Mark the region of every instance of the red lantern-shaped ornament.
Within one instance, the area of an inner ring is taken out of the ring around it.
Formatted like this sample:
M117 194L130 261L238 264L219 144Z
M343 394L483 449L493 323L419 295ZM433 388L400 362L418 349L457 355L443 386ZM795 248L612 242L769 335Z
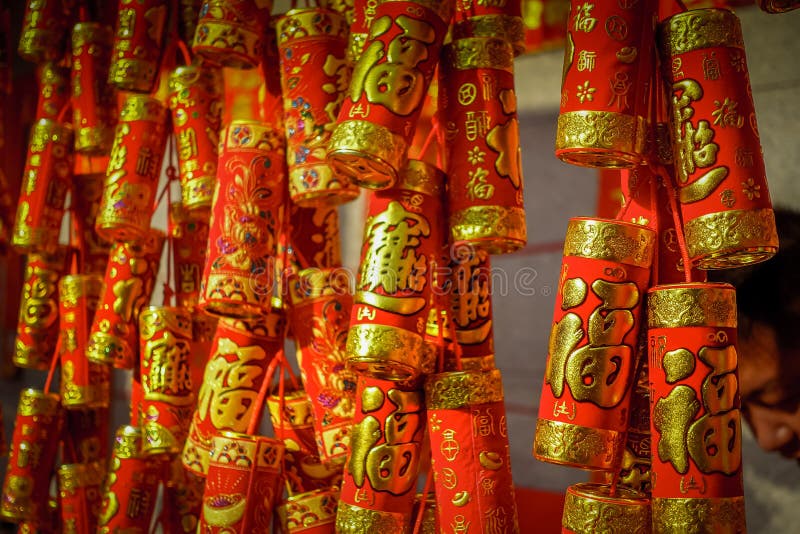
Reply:
M168 2L164 0L140 0L135 3L127 2L120 2L108 81L121 90L145 93L150 92L159 73L159 67L168 14Z
M107 365L90 362L86 356L90 329L102 290L102 278L98 275L67 275L62 278L59 284L60 294L59 303L61 362L61 377L60 384L62 404L66 409L78 409L108 407L110 400L110 371Z
M356 534L379 531L384 534L401 534L409 531L425 424L425 416L422 391L411 385L377 379L361 375L357 385L355 423L352 430L351 447L345 469L336 521L336 532L342 534Z
M0 515L3 519L16 522L29 521L35 523L46 523L50 515L47 499L54 470L62 422L62 416L58 395L33 389L26 389L21 392L14 428L11 451L3 487L2 499L0 503Z
M189 65L176 68L170 76L169 81L170 94L169 104L172 114L172 123L177 145L177 152L180 172L181 196L183 207L195 218L206 219L211 208L216 181L219 135L221 127L222 101L222 73L220 69L203 65Z
M157 497L161 466L153 460L142 454L142 433L137 427L123 426L117 430L113 452L104 484L102 509L99 516L97 534L110 534L120 532L146 532L150 524Z
M96 223L97 232L107 239L121 241L133 241L145 239L150 228L150 222L155 208L154 204L166 143L166 130L167 110L159 100L145 95L129 94L122 109L107 170L102 201Z
M75 133L75 150L82 153L95 154L107 154L112 147L116 107L115 96L107 81L110 57L110 49L113 37L112 29L104 24L95 22L83 22L75 25L72 31L72 65L71 76L73 125Z
M72 153L73 132L71 126L46 119L40 119L33 127L31 131L23 181L18 204L12 242L17 249L23 251L53 252L58 245L58 238L61 227L67 193L71 185L73 160Z
M447 200L451 240L457 245L463 243L483 248L492 253L511 252L525 246L527 238L525 214L523 204L523 184L513 67L512 47L500 38L464 38L446 46L440 76L439 106L443 111L447 133L449 157L447 167L448 179Z
M272 0L205 0L200 10L199 19L194 36L193 51L211 62L219 65L241 69L250 69L260 64L265 45L264 36L269 24L269 17L272 6Z
M24 277L13 360L15 366L43 370L48 369L55 354L59 326L58 315L58 286L59 280L67 268L68 255L66 247L60 247L56 254L29 254Z
M213 438L208 470L208 475L203 498L202 512L198 532L213 534L258 532L269 532L274 508L278 502L281 489L281 468L284 457L284 445L278 440L261 436L251 436L227 431Z
M460 371L429 375L425 384L425 398L431 447L432 467L435 477L437 512L441 521L457 531L460 525L469 525L481 532L491 531L509 533L519 532L513 482L511 472L509 446L501 375L499 370L485 371Z
M345 99L328 148L328 160L336 174L348 177L358 185L373 189L383 189L393 186L405 165L406 153L413 136L438 59L440 50L453 10L453 0L436 1L422 0L399 0L379 3L376 7L368 38L361 56L353 71L349 93Z
M314 425L318 454L323 463L343 463L348 450L355 407L356 374L347 368L345 348L352 304L352 296L345 273L337 269L322 269L312 268L301 272L291 286L289 316L292 334L296 342L304 387L312 404Z
M213 208L209 238L209 249L202 282L200 305L207 313L238 318L256 317L270 311L274 277L272 261L276 254L278 237L285 210L283 203L285 185L284 144L281 133L265 123L235 121L224 130L221 140L217 191Z
M444 175L437 169L421 161L411 160L401 175L398 184L393 189L374 193L369 204L353 311L347 344L348 363L357 369L388 378L405 379L416 376L421 372L423 335L432 293L432 284L445 240L440 218Z
M670 18L660 26L660 47L664 64L669 66L665 75L671 90L670 112L675 164L675 178L689 257L701 269L727 268L764 261L777 253L778 241L758 133L739 19L731 11L724 9L690 10Z
M653 528L655 532L686 532L700 528L716 532L744 532L746 527L742 479L742 426L738 376L736 294L732 285L715 283L685 283L653 287L648 293L649 367L651 398Z
M572 0L566 41L560 112L558 119L555 154L560 160L578 165L594 167L631 167L642 162L645 154L646 121L654 56L652 44L656 12L654 0L595 3Z
M280 57L284 118L287 143L287 160L289 168L289 188L292 201L301 206L334 205L352 200L358 196L360 190L346 177L335 175L325 160L327 145L350 78L350 68L345 57L346 39L348 28L344 17L334 11L314 8L291 10L278 21L276 30Z
M111 251L103 286L103 293L92 325L87 356L93 362L113 365L118 368L129 369L137 367L138 340L137 331L139 312L150 300L155 281L164 241L164 234L157 230L151 230L148 240L141 244L133 243L116 243Z
M542 391L533 453L539 460L587 469L611 471L619 468L625 444L625 433L635 367L643 297L649 282L656 233L644 226L612 220L572 218L568 226L553 325L550 336L544 386Z
M274 313L257 322L237 321L223 318L219 320L210 355L198 396L197 404L182 457L184 467L197 475L206 476L208 469L208 460L213 438L222 431L246 432L254 410L259 409L256 405L259 390L267 375L267 368L282 346L284 323L282 316Z
M183 203L172 203L170 207L169 217L170 223L170 237L173 254L173 265L175 280L175 299L178 307L193 309L199 303L201 276L205 265L209 230L209 225L205 220L191 218Z
M141 368L141 379L143 391L140 422L144 436L142 451L144 455L176 455L181 451L187 435L195 400L192 389L190 366L192 330L191 314L187 309L151 306L142 311L139 317Z

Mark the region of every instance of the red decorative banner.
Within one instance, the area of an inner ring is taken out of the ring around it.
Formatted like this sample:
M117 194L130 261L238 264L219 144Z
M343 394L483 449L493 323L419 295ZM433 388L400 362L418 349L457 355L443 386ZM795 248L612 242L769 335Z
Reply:
M129 94L126 99L121 111L106 175L102 202L96 221L96 230L106 239L120 241L133 241L146 239L153 213L166 142L167 110L160 101L150 96Z
M188 214L197 219L206 219L212 206L216 182L219 134L221 129L223 86L222 70L206 65L188 65L175 68L169 78L169 105L172 116L172 124L176 141L180 173L181 193L181 202Z
M613 471L619 468L624 450L629 406L636 363L638 339L645 291L648 287L656 233L644 226L613 220L573 218L568 225L548 352L544 384L541 395L533 454L540 460L594 470Z
M351 447L346 464L336 522L336 533L353 534L379 530L384 534L400 534L408 532L416 487L425 424L424 397L423 392L414 386L360 375L356 395L356 415L351 437Z
M103 285L103 292L92 325L87 356L92 362L110 364L118 368L129 369L138 367L138 320L141 309L149 303L155 282L164 241L164 234L157 230L151 230L147 241L141 244L122 242L114 245L110 254Z
M425 396L436 497L436 509L441 522L455 531L465 528L485 532L515 533L519 531L510 461L510 454L501 375L499 370L485 371L460 371L429 375L425 384Z
M345 176L335 175L325 160L327 147L350 77L350 68L345 57L346 37L349 30L345 18L334 11L319 8L291 9L278 22L276 26L283 99L284 125L286 134L290 198L299 206L335 205L355 199L360 190Z
M671 96L670 109L676 184L688 250L692 262L702 269L727 268L764 261L777 253L778 242L771 202L767 185L739 19L728 9L704 9L684 12L671 17L660 26L659 43Z
M422 370L422 342L429 307L433 298L435 276L439 268L444 266L442 255L445 241L441 217L444 175L436 168L418 160L410 160L394 188L374 193L369 203L353 310L347 344L348 363L357 369L387 378L406 379L418 375Z
M742 478L741 406L738 381L737 324L735 289L728 284L710 283L685 283L653 287L648 294L650 413L652 440L652 486L654 531L675 530L687 531L699 527L719 531L742 531L746 528Z
M492 253L511 252L525 246L527 237L523 203L523 183L516 98L514 83L512 46L500 39L492 38L463 38L445 47L440 73L439 105L445 122L448 158L447 169L448 178L447 205L451 240L457 245L464 243L483 248Z
M427 90L439 60L440 49L453 11L453 0L438 1L424 0L399 0L377 4L369 36L364 45L363 53L354 68L348 95L345 99L328 148L328 160L336 174L349 177L355 184L372 189L383 189L393 186L405 165L406 153L422 111Z
M121 90L145 93L150 92L159 73L160 61L165 34L165 27L168 20L168 0L140 0L135 3L120 4L117 17L116 34L114 39L109 76L109 82Z
M651 79L654 66L654 50L652 45L656 15L656 0L622 0L618 2L585 2L581 0L572 0L570 15L568 19L564 70L556 140L556 156L566 162L584 166L608 168L631 167L642 162L645 155L646 120L648 113Z

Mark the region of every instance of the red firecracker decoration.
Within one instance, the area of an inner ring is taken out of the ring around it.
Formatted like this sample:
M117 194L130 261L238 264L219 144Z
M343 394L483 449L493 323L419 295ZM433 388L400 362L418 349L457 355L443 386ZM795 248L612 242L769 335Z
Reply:
M567 490L562 518L562 534L594 534L598 532L627 532L633 534L646 534L651 532L651 516L650 501L642 494L627 488L593 483L581 483L570 486Z
M269 17L272 6L272 0L205 0L200 10L198 23L194 36L193 51L213 63L224 66L242 69L252 68L260 64L265 47L265 34L269 24Z
M63 53L67 28L70 19L72 2L61 0L44 0L25 3L25 13L19 43L17 50L20 56L29 61L39 63L60 59Z
M175 281L175 297L177 306L183 308L194 309L199 301L202 272L205 266L207 248L208 244L209 226L207 222L201 219L192 218L191 213L187 211L182 203L171 203L169 213L169 236L172 249L172 256ZM203 316L201 320L210 320Z
M143 93L150 92L159 74L159 68L168 17L168 0L140 0L135 3L124 1L119 2L117 22L108 81L119 89Z

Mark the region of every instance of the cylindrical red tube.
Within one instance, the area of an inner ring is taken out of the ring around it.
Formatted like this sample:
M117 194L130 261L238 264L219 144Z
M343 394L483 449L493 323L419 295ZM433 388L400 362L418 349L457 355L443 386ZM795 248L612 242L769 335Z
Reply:
M65 207L66 196L71 186L73 160L72 151L73 134L71 126L48 119L40 119L33 127L31 131L22 185L20 193L12 239L12 244L19 250L24 251L53 252L58 245L58 239Z
M63 277L59 283L59 310L61 345L60 361L61 373L60 388L63 407L70 409L78 409L108 407L110 400L110 371L107 365L90 362L86 356L90 329L102 290L102 279L100 275L68 275Z
M656 13L656 1L593 3L572 0L567 32L560 112L557 127L555 155L562 160L577 165L595 167L631 167L641 163L645 155L646 121L654 56L652 43Z
M269 532L274 508L278 503L281 490L281 468L284 457L284 444L278 440L261 436L252 436L226 431L212 439L207 480L203 496L202 512L198 532L213 534L222 534L230 532Z
M401 534L407 532L410 525L425 424L424 393L413 385L377 379L360 375L356 397L356 414L351 436L351 449L346 463L336 521L336 532L342 534L356 534L378 530L385 534Z
M345 57L346 37L348 28L344 17L334 11L318 8L292 9L279 19L276 27L283 98L284 126L286 134L290 198L299 206L335 205L355 199L360 190L345 176L335 175L325 160L327 147L350 77L350 68Z
M533 454L539 460L593 470L612 471L619 468L625 444L625 434L635 366L644 295L649 283L656 233L647 227L615 220L572 218L568 226L548 352L544 384L540 400Z
M283 204L285 184L285 144L282 133L265 123L249 121L234 121L224 130L220 144L219 174L209 233L209 249L203 276L200 305L207 313L238 318L256 317L270 311L274 278L273 265L279 234L286 208Z
M349 93L344 102L328 147L328 160L336 174L349 177L354 184L373 189L383 189L393 186L405 165L406 153L421 113L427 90L433 76L440 50L453 9L453 0L436 1L424 0L393 0L380 2L375 9L369 37L365 43L363 52L353 71Z
M108 262L111 244L97 233L95 226L96 219L102 197L105 174L88 174L74 175L72 183L71 210L72 223L70 244L79 251L80 265L80 272L87 274L98 274L102 276L105 272Z
M652 454L653 532L684 532L699 528L709 531L744 532L746 527L742 477L742 426L738 376L736 294L733 286L717 283L685 283L653 287L648 293L648 334Z
M127 2L120 2L108 81L121 90L145 93L150 92L158 75L163 42L165 37L165 29L168 19L168 0L140 0L135 3Z
M33 253L29 254L24 276L13 359L15 366L43 370L48 369L54 356L59 331L58 310L58 282L67 269L68 256L66 247L60 247L55 255Z
M80 463L61 465L58 469L59 506L61 523L66 529L71 529L76 533L88 533L95 532L102 498L101 491L105 470L100 462L86 464Z
M454 526L467 525L482 532L518 533L519 529L510 461L510 454L501 375L499 370L485 371L459 371L428 375L425 385L425 396L437 508L438 516Z
M202 5L192 47L194 52L210 62L220 65L241 69L253 68L260 64L264 49L264 35L269 23L269 18L273 0L205 0Z
M142 240L146 238L155 207L154 203L166 144L166 132L167 110L159 100L146 95L129 94L124 103L116 130L114 142L107 170L102 202L96 221L96 228L99 234L109 240L126 241Z
M525 27L522 16L522 6L520 0L505 0L498 2L488 2L484 1L474 2L470 0L459 0L454 3L456 7L453 26L453 39L474 38L498 38L502 39L512 46L516 56L526 52L525 33Z
M178 307L193 309L198 305L202 275L205 264L208 244L209 226L205 220L191 217L191 213L186 210L184 203L171 203L169 213L169 236L172 248L172 255L175 283L175 302Z
M212 204L216 180L219 136L221 127L222 101L222 73L220 69L204 65L189 65L176 68L169 77L169 105L172 115L172 124L175 135L180 173L181 193L181 201L184 207L194 218L207 219Z
M642 494L627 488L591 483L579 483L571 486L567 489L562 517L562 534L594 534L598 532L624 532L632 534L646 534L651 532L651 516L650 501Z
M348 449L355 407L356 374L348 368L345 347L352 305L351 291L346 273L337 269L320 269L312 268L300 272L290 288L289 320L298 351L304 387L312 403L314 428L319 456L324 463L340 464L344 462Z
M735 14L727 9L690 10L669 18L660 26L659 45L671 94L670 109L676 184L689 257L700 269L728 268L764 261L777 253L778 241L756 121L740 23Z
M110 534L120 532L146 532L149 527L157 496L161 467L155 460L146 457L142 452L142 433L139 428L131 426L122 426L117 431L112 455L103 488L102 508L98 520L97 534Z
M46 523L50 512L47 501L57 453L62 422L62 414L58 395L33 389L26 389L21 392L14 427L11 450L0 502L0 516L7 520L19 523L25 521Z
M113 32L109 26L96 22L82 22L75 25L72 30L72 66L71 73L73 126L75 134L75 151L90 154L106 154L111 150L116 116L116 98L107 81Z
M24 19L17 51L24 59L36 63L61 59L63 52L69 16L69 7L71 3L58 0L45 0L36 2L26 2Z
M464 243L483 248L492 253L512 252L524 246L527 240L526 223L523 201L523 183L513 68L513 49L505 41L495 38L467 38L457 40L446 47L440 73L439 100L445 122L448 157L447 170L448 178L447 199L450 236L455 245Z
M70 83L71 72L69 68L65 67L59 66L54 62L46 62L37 68L38 87L39 91L38 95L36 111L34 116L37 120L43 118L50 119L55 121L65 105L69 102L71 94Z
M161 231L151 230L147 241L141 244L124 242L114 244L111 252L104 280L102 296L92 325L87 356L90 361L113 365L119 368L130 369L138 366L138 338L137 331L139 314L142 308L150 301L161 256L165 236Z
M422 344L429 303L433 294L433 282L445 240L440 218L444 178L443 173L434 167L418 160L410 160L393 189L375 193L370 199L350 328L347 343L348 362L356 369L387 378L406 379L421 373Z
M224 318L219 320L209 359L206 365L204 377L198 396L197 407L191 421L191 426L182 457L184 466L195 474L205 477L208 469L208 459L213 437L225 430L241 433L246 431L256 405L256 399L262 384L266 377L267 367L283 345L284 318L277 314L272 314L257 322L236 321Z
M192 330L191 312L184 308L160 307L153 306L143 309L139 316L140 354L140 365L143 394L140 423L144 437L141 453L151 456L178 454L182 449L187 435L195 400L192 389L190 365Z

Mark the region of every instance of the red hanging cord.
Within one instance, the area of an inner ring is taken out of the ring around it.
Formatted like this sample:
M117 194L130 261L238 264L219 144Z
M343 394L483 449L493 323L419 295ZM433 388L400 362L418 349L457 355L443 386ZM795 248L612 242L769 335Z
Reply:
M185 42L182 38L178 37L177 36L176 40L178 48L182 56L185 65L192 65L192 57L190 51L187 46Z
M246 434L253 436L257 430L263 413L263 408L265 401L276 367L282 357L282 349L269 364L265 373L264 379L258 393L253 414L247 428Z
M163 306L170 306L175 292L172 287L177 287L177 281L173 279L173 274L172 270L173 266L174 246L174 223L171 216L172 197L171 190L171 185L177 178L174 161L174 137L170 136L168 139L167 149L168 153L168 165L166 171L167 181L165 187L167 199L167 230L168 232L166 278L163 286Z
M686 283L691 283L691 265L678 206L676 189L672 183L671 178L663 168L656 171L655 167L651 167L651 170L661 176L663 184L666 186L675 229L678 246L682 256L685 278Z
M657 244L658 244L661 227L663 223L660 219L658 209L658 175L652 175L650 181L650 211L652 219L652 227L655 229L657 238ZM652 273L652 285L658 284L659 280L659 246L655 246L654 251Z
M417 513L412 534L419 534L424 516L428 494L430 493L433 480L433 473L429 471L426 477L426 482L423 490L421 494L420 503Z
M55 348L55 353L52 359L45 383L43 389L45 394L49 393L55 373L55 371L60 361L60 357L62 345L61 337L59 335L59 338Z

